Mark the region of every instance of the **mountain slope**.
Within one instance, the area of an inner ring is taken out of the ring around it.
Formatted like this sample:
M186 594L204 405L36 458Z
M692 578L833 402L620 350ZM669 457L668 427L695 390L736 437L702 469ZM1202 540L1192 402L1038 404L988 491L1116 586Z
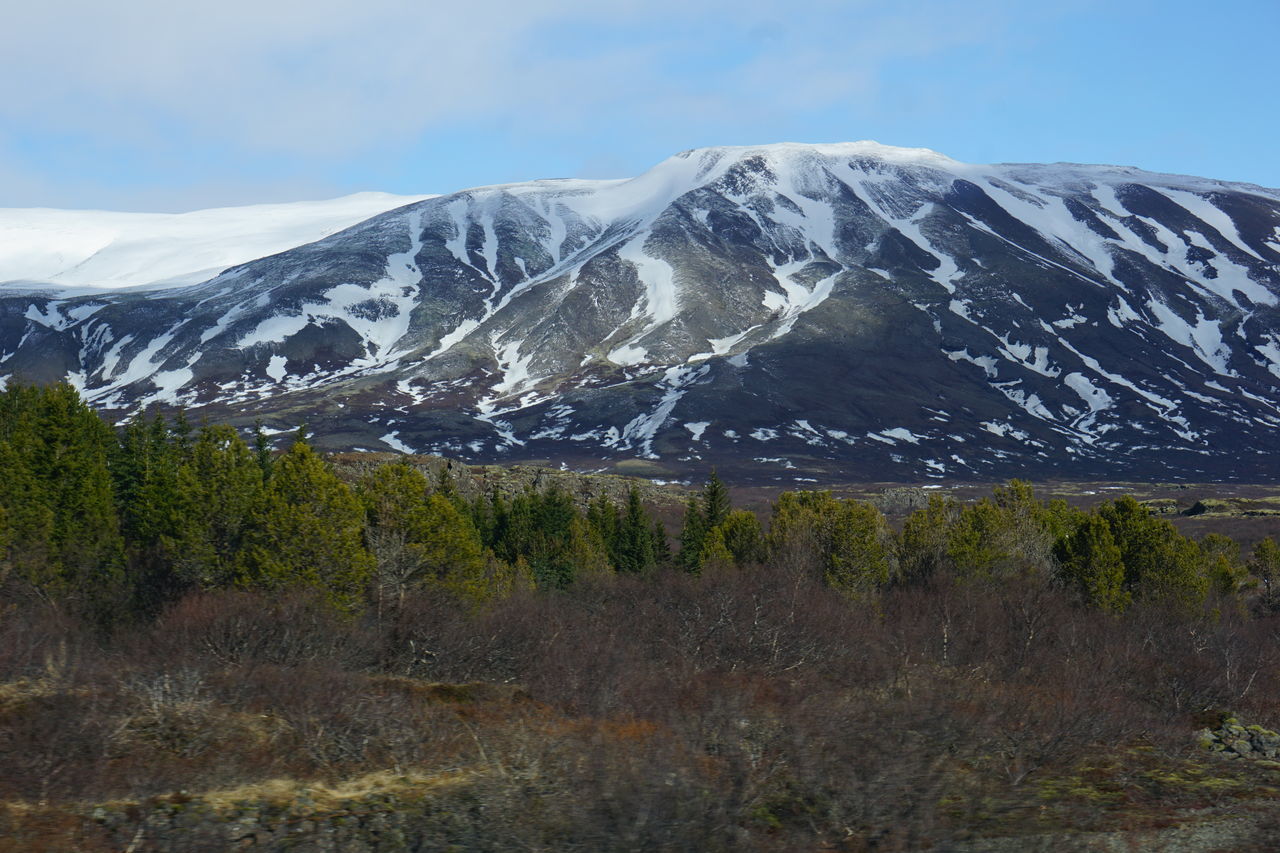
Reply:
M332 446L440 451L473 459L557 459L579 466L607 466L638 457L675 474L715 463L748 476L879 478L1044 476L1274 479L1280 472L1273 434L1280 419L1280 194L1271 189L1113 167L962 164L930 151L854 143L705 149L677 155L632 181L539 181L476 189L406 205L308 245L242 265L194 287L144 293L0 299L0 371L45 380L70 374L99 405L121 411L150 403L183 403L222 417L251 409L284 428L305 420Z

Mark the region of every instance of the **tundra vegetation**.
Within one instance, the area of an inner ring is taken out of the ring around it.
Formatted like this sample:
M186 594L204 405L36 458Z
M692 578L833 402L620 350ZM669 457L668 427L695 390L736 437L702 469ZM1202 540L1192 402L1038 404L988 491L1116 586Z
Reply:
M0 850L204 850L238 844L268 850L326 839L332 849L623 850L917 849L1028 835L1063 840L1086 830L1146 831L1191 817L1256 810L1234 848L1275 846L1275 822L1264 807L1280 789L1280 764L1229 759L1237 719L1274 729L1280 721L1280 547L1266 538L1248 555L1221 534L1191 540L1128 496L1086 510L1037 498L1030 485L1013 480L986 499L962 505L937 494L895 529L874 506L813 491L780 494L766 523L738 508L714 472L674 533L655 520L637 492L581 503L557 488L463 498L446 471L431 477L408 460L366 466L344 481L300 434L279 454L227 427L149 415L112 429L67 386L12 386L0 394ZM1216 729L1211 751L1192 732Z

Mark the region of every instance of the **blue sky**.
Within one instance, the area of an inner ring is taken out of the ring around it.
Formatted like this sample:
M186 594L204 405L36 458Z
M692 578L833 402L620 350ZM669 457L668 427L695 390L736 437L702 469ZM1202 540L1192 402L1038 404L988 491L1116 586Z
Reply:
M7 11L0 37L0 207L37 206L173 211L216 205L329 197L368 189L410 194L543 177L618 177L634 175L679 150L706 145L869 140L929 148L969 162L1092 162L1124 164L1280 187L1280 72L1273 55L1280 17L1278 0L1111 0L968 0L788 0L470 0L466 4L396 0L222 0L214 4L177 4L169 0L47 0Z

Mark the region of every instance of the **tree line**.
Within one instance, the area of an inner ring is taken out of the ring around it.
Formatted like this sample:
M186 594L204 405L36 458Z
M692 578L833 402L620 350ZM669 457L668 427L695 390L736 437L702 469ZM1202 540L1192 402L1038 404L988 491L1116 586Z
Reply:
M1215 533L1193 541L1128 496L1085 511L1060 501L1041 502L1029 485L1015 480L969 505L935 494L896 531L875 506L818 492L786 492L775 501L767 527L753 513L733 507L727 489L714 472L700 493L689 499L675 544L633 487L621 502L601 494L583 508L557 486L507 496L497 490L466 500L445 469L434 479L404 460L376 466L346 483L299 432L285 452L274 452L260 426L250 442L226 425L191 426L183 416L139 415L117 430L104 422L68 384L39 387L13 384L0 393L0 584L11 594L31 595L70 607L103 623L152 616L197 589L311 590L340 611L396 608L411 589L438 588L475 607L522 589L563 589L589 575L648 575L663 569L708 573L779 564L808 572L851 598L862 598L945 574L960 580L1034 578L1072 591L1083 604L1116 613L1141 600L1194 608L1213 596L1238 597L1255 589L1258 606L1274 608L1280 549L1272 539L1262 540L1247 561L1235 541Z

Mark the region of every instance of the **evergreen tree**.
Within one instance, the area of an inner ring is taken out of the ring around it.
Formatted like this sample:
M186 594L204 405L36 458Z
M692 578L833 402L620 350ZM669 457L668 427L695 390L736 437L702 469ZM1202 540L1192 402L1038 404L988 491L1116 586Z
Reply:
M652 540L654 544L654 558L656 566L662 568L670 566L672 562L672 554L666 528L660 519L654 519L652 530Z
M1170 522L1156 518L1131 496L1125 496L1099 506L1098 513L1107 523L1121 555L1125 569L1125 585L1135 598L1164 601L1192 607L1203 602L1210 587L1201 552L1196 543L1180 535Z
M599 537L610 556L610 560L615 568L619 567L621 558L619 551L621 545L619 530L621 523L617 506L602 492L593 497L587 508L586 519Z
M354 607L373 572L373 559L363 545L364 510L350 489L337 478L301 436L286 454L274 461L257 524L251 532L240 560L241 582L254 588L275 589L303 586L320 590L335 605L346 608Z
M883 516L875 507L861 502L836 500L829 492L789 492L781 494L774 506L768 543L770 553L776 557L786 554L819 572L829 585L850 595L859 596L878 590L897 575L897 566L892 534Z
M189 508L187 532L180 537L175 562L178 573L204 588L223 588L234 584L241 554L257 523L257 514L266 503L263 471L258 456L230 426L205 426L197 433L188 461L179 472L180 488Z
M733 564L740 566L763 563L766 556L765 538L762 526L754 514L744 510L734 510L729 512L723 521L713 529L731 556Z
M1048 575L1053 570L1052 547L1069 522L1069 515L1061 515L1067 509L1064 503L1052 512L1036 498L1030 484L1014 479L1003 487L996 487L990 500L984 499L964 507L951 527L947 549L948 559L961 576L988 579L1033 574Z
M913 580L927 579L947 565L948 545L951 527L960 511L958 504L952 499L935 493L930 495L927 504L911 513L904 522L899 541L899 559L904 577Z
M107 456L115 437L100 417L81 401L77 391L66 383L37 390L34 422L40 436L30 443L34 473L43 485L42 491L52 515L50 549L57 577L64 590L73 594L78 607L106 622L120 617L126 591L124 583L124 545L120 532Z
M359 494L367 514L366 541L376 563L375 585L379 604L389 601L400 602L407 590L415 586L439 586L472 601L486 600L494 595L486 580L486 563L479 536L471 522L449 498L439 492L429 494L426 476L405 461L380 466L361 482Z
M1262 587L1261 604L1267 612L1275 611L1280 604L1280 546L1273 537L1266 537L1255 546L1248 564L1248 569L1259 581Z
M727 489L718 477L716 472L713 468L704 488L702 498L702 511L704 526L709 530L724 522L731 509L731 504Z
M697 572L701 565L701 556L708 528L702 508L695 499L691 498L687 501L680 538L680 548L677 559L679 567L687 572Z
M634 486L629 489L626 509L620 521L616 536L616 551L615 568L620 572L636 574L651 571L656 564L656 557L653 536L652 524L641 502L638 492Z
M254 451L256 460L261 472L262 479L265 483L270 480L272 474L273 458L270 439L265 430L262 419L257 419L255 423L254 436Z
M709 574L726 571L734 568L736 563L734 556L725 542L723 525L719 525L710 529L704 538L702 551L699 557L699 571L705 574Z
M1218 594L1230 596L1238 593L1248 579L1248 572L1242 561L1239 544L1230 538L1220 533L1209 533L1202 538L1198 544L1204 561L1204 569L1211 589Z
M1064 583L1078 590L1083 600L1094 607L1111 612L1122 612L1129 604L1130 594L1124 587L1124 567L1121 552L1115 543L1108 524L1097 514L1082 515L1076 529L1058 541L1054 552L1059 562L1059 575Z
M19 436L17 447L7 441L0 441L0 505L6 516L9 574L15 580L24 582L28 589L51 595L65 594L65 585L52 550L54 515L43 484L32 469L29 447Z

